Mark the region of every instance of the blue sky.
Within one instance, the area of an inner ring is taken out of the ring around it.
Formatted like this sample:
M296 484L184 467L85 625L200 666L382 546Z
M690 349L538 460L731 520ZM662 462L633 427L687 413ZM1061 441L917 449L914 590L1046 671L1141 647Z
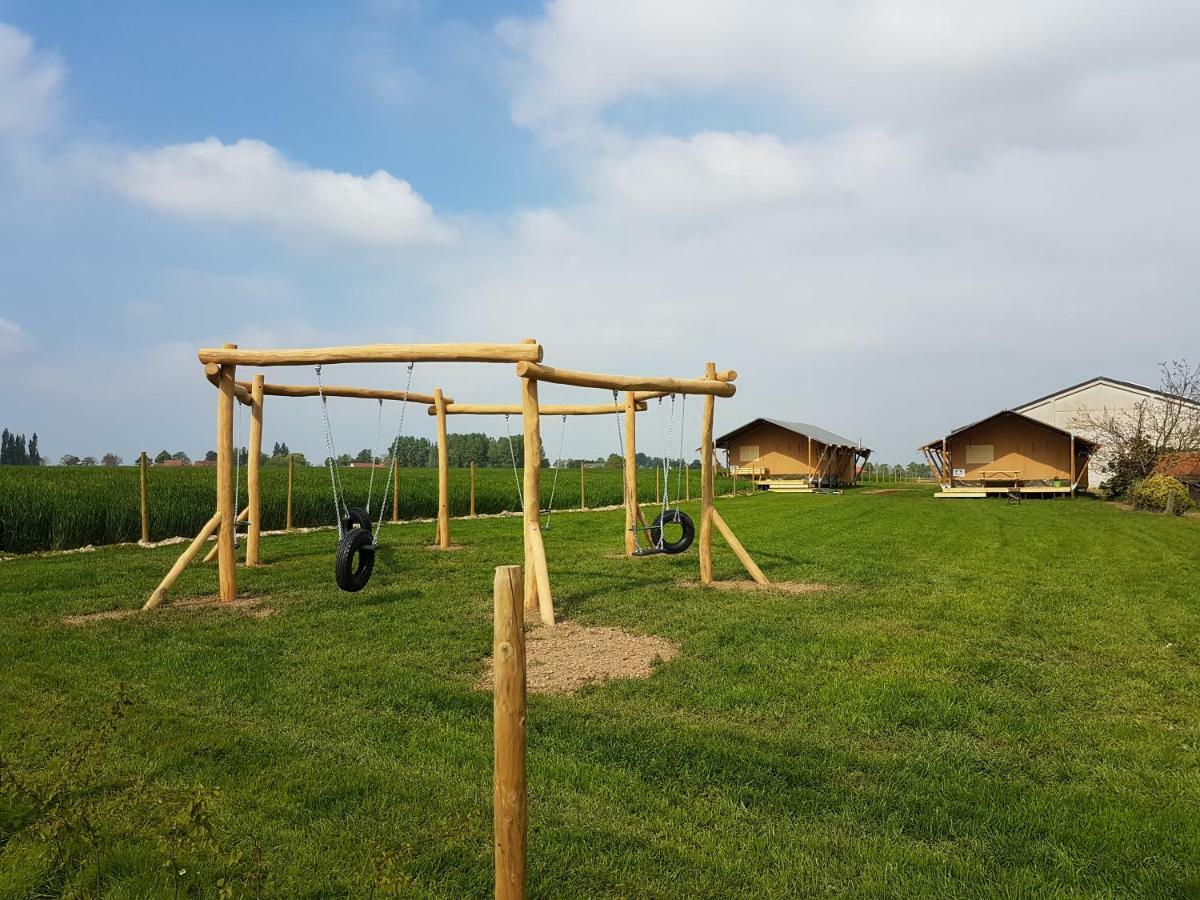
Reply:
M958 424L1098 374L1153 384L1158 360L1199 354L1197 193L1190 171L1200 145L1200 11L1184 2L1035 4L744 2L444 4L407 0L343 3L0 2L0 368L29 385L2 404L5 426L39 434L49 455L179 449L198 454L211 446L212 397L193 355L197 346L540 338L551 362L577 368L691 375L709 359L741 371L738 397L719 405L718 429L761 415L809 421L866 441L886 460L908 461L916 445ZM421 369L416 385L482 401L512 399L511 373L480 366ZM267 435L318 456L322 442L317 409L301 401L273 409ZM374 411L348 403L336 411L343 446L365 446L374 433ZM612 439L603 423L581 422L571 430L570 455L609 453ZM361 368L337 373L340 381L394 385L399 371ZM272 380L312 381L310 371L271 372ZM502 432L497 422L461 422L463 428ZM410 417L410 428L429 434L427 417Z

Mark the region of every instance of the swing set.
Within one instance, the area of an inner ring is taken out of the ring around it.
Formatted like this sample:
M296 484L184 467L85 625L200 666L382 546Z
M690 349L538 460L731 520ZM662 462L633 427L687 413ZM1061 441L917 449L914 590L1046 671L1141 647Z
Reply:
M733 397L736 371L719 372L711 362L702 378L636 377L575 371L542 365L543 347L531 339L515 344L396 344L294 349L239 349L235 343L197 352L208 379L217 389L217 509L142 607L153 610L210 537L216 532L219 597L224 602L237 599L236 526L246 520L246 566L260 566L261 497L259 471L265 396L320 398L334 515L339 534L333 574L340 589L353 592L363 589L372 575L388 494L397 490L395 457L409 402L426 404L438 420L439 491L436 548L451 547L448 486L447 416L457 414L498 415L522 417L524 466L518 468L510 432L510 451L521 500L524 538L524 610L538 609L543 625L555 624L540 508L542 456L541 415L561 416L558 469L568 416L616 414L618 441L624 452L625 553L631 557L683 553L699 535L700 583L707 585L713 582L711 534L715 526L757 583L770 584L714 506L713 423L715 397ZM376 454L383 431L383 401L401 403L399 430L391 445L389 465L373 530L374 467L364 505L351 504L340 470L328 405L330 397L373 399L379 403L375 444ZM415 362L515 363L520 389L520 405L458 404L435 388L431 397L411 390ZM636 413L647 410L649 400L658 400L663 488L656 500L661 509L653 523L647 523L637 498ZM699 530L679 507L678 487L683 475L686 396L704 397L701 431L701 486ZM344 363L407 363L407 377L403 391L324 385L323 367ZM544 382L611 391L614 402L590 405L538 405L538 384ZM237 380L237 367L313 366L314 385L269 384L261 373L248 382ZM237 508L241 485L239 451L234 445L234 404L250 406L251 420L247 465L247 506L240 514ZM679 455L667 457L677 430ZM663 398L670 399L669 423L663 420ZM669 475L676 466L676 491L672 498ZM667 539L666 531L678 528L680 536ZM640 543L639 531L647 536L648 545Z

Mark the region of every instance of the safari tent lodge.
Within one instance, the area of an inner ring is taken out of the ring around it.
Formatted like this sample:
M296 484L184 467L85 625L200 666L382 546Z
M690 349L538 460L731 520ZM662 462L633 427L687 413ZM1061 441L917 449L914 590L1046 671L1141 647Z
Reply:
M1011 410L1004 410L991 416L960 428L919 448L924 453L942 486L936 497L981 498L992 494L1023 495L1074 495L1080 483L1086 484L1088 462L1097 447L1096 443L1072 432Z
M764 490L807 492L827 488L835 488L854 484L871 451L857 442L824 429L804 423L766 418L757 418L744 425L715 439L714 446L725 451L727 464L731 474L749 478Z

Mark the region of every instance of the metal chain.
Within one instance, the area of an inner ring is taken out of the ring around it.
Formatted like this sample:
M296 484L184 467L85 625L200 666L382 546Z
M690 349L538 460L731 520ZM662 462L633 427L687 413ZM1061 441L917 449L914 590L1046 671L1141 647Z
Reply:
M328 454L326 463L330 474L335 517L340 537L344 535L344 530L342 522L342 509L344 505L339 499L338 484L338 479L335 473L336 469L336 452L327 407L327 399L324 393L321 377L321 365L317 364L315 370L318 390L321 403Z
M368 497L366 507L367 517L369 521L372 507L373 485L378 453L378 445L381 435L383 408L383 399L379 397L378 403L377 428L373 444L370 461L371 467L369 482Z
M564 444L567 416L563 415L560 430L560 441L554 468L554 477L552 483L552 489L546 516L545 529L549 531L550 525L550 521L554 508L554 500L559 472L562 461L562 453Z
M684 460L684 439L686 420L686 403L687 393L681 395L680 423L679 432L679 453L676 483L675 508L678 509L679 502L683 492L682 485L686 470Z
M403 401L401 405L401 414L398 432L396 437L392 444L388 467L389 473L384 489L384 493L382 497L376 534L381 531L389 492L389 488L392 484L394 474L396 481L394 488L397 495L399 490L398 479L398 467L395 465L401 439L403 435L405 418L413 375L414 363L409 361Z
M524 500L522 487L515 456L515 451L510 426L510 414L505 414L504 419L510 454L516 487L521 508L524 509Z

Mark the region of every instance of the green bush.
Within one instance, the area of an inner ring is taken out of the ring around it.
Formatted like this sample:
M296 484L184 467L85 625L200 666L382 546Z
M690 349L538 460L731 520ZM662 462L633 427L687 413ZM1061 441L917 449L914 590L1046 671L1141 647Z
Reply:
M1168 475L1156 474L1143 479L1134 486L1132 496L1135 508L1160 510L1165 511L1168 507L1168 498L1172 498L1171 507L1176 515L1182 515L1192 504L1187 488L1177 479Z

